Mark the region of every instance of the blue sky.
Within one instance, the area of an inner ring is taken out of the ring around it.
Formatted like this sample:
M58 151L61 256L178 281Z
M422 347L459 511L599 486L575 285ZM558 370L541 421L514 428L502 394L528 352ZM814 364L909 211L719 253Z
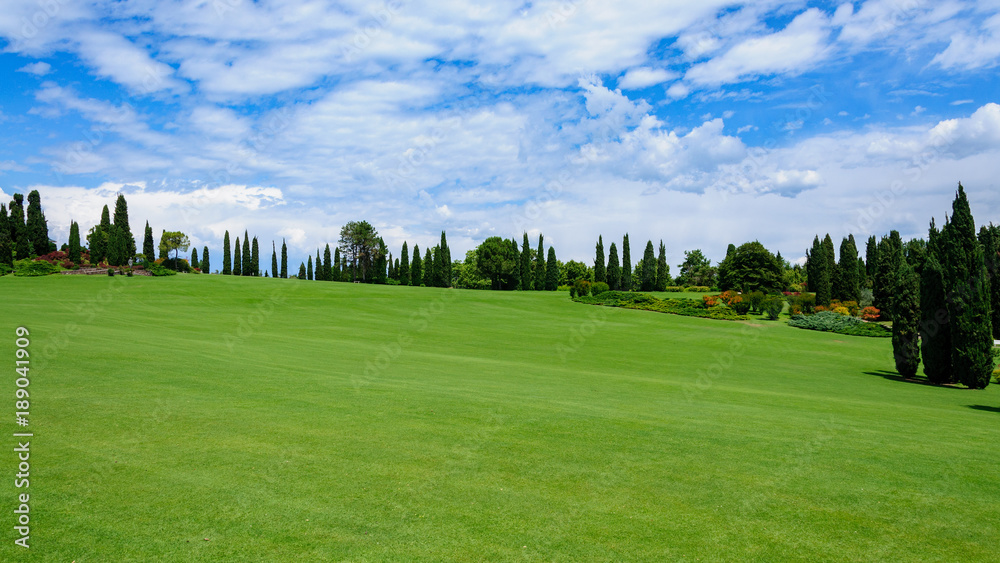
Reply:
M64 242L71 218L89 228L118 191L127 194L134 233L148 220L154 229L182 230L220 256L222 233L250 231L264 241L288 239L294 262L335 240L343 222L366 218L378 228L395 254L403 240L430 246L445 228L455 258L487 237L543 233L562 259L593 260L593 242L603 233L606 246L628 231L636 257L647 239L664 240L671 265L681 263L684 250L699 248L718 261L728 244L757 239L791 259L800 258L816 233L864 238L896 228L906 237L923 236L931 215L943 220L959 180L968 190L977 222L1000 222L1000 111L996 67L1000 57L1000 2L877 0L853 3L681 1L423 2L402 0L334 3L308 0L143 0L122 2L39 0L18 2L0 12L0 187L5 201L12 192L41 191L52 234Z

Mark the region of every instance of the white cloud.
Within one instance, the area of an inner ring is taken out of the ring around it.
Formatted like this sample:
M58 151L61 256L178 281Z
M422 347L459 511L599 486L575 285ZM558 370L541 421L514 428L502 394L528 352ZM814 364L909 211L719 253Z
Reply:
M657 69L645 67L630 69L618 82L618 87L622 89L640 89L669 81L677 77L676 73L662 69Z
M51 72L51 65L42 61L28 64L16 70L18 72L24 72L36 75L37 76L43 76Z

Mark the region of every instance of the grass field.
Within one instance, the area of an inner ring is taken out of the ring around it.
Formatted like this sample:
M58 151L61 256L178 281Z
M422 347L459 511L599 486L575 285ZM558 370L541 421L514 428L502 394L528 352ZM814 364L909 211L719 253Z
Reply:
M7 452L1 460L2 561L455 561L900 560L945 561L995 560L1000 538L1000 393L923 386L894 378L889 340L837 336L761 321L734 323L574 304L564 292L499 293L209 276L158 278L47 277L30 279L2 277L0 357L13 366L15 326L31 330L31 550L13 546L16 458L12 370L2 386Z

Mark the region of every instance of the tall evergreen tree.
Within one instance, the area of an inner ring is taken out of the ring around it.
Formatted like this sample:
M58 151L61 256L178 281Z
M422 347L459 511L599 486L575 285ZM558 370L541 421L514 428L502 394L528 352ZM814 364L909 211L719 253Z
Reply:
M442 266L441 264L442 287L451 287L452 283L452 262L450 250L447 243L445 231L442 231L440 244L441 250Z
M23 198L23 194L18 193L14 193L9 208L9 219L10 235L16 259L24 259L30 257L31 251L25 220Z
M135 257L136 251L136 247L135 238L131 230L128 213L127 202L123 194L119 194L116 201L116 205L114 215L114 226L118 230L116 243L118 247L117 253L121 264L127 264L129 260Z
M808 289L816 294L816 305L829 306L832 298L832 286L829 266L830 262L827 257L828 247L815 236L811 251L807 253L806 270Z
M872 234L867 242L865 259L866 269L865 287L873 288L878 264L878 246L876 237Z
M630 254L630 247L628 235L626 232L623 239L622 256L622 264L620 288L623 291L631 291L632 287L632 264Z
M102 211L101 223L95 228L93 240L92 242L88 236L88 245L90 249L91 263L95 265L99 264L107 259L109 241L111 234L111 223L109 209L105 204ZM165 252L161 252L161 258L166 258Z
M81 241L79 227L78 223L72 220L70 230L68 246L68 258L75 264L79 264L81 260ZM2 222L6 224L6 214L4 211ZM1 232L6 225L0 225L0 230Z
M255 277L260 275L260 266L259 243L257 237L255 236L252 241L250 267L250 275Z
M670 285L669 265L667 263L665 251L665 245L661 239L659 246L657 261L656 280L654 287L657 291L665 291L667 286Z
M401 285L410 285L410 270L408 246L406 241L404 241L402 247L400 258L399 279Z
M433 272L431 277L433 285L436 287L444 287L444 269L442 249L440 245L438 245L433 248L432 254L433 264Z
M222 275L232 275L232 268L231 249L230 236L227 229L224 236L223 262Z
M951 368L954 379L971 388L980 389L987 387L994 365L992 351L993 345L988 274L986 270L984 252L976 237L975 225L964 189L959 183L950 223L946 223L941 237L946 289L950 298L948 302L952 338Z
M829 233L827 233L823 241L825 252L824 251L827 261L826 267L830 278L830 295L832 300L835 296L834 293L834 289L838 286L839 282L837 279L838 272L836 260L836 249Z
M297 279L302 280L308 279L306 277L306 272L305 265L304 263L300 263L299 273L298 271Z
M150 262L155 260L155 248L152 230L147 220L144 230L143 249L143 259ZM227 230L226 239L226 244L228 248L228 232Z
M728 258L735 254L735 253L737 249L735 244L731 243L727 246L727 251L726 258Z
M314 274L312 278L315 281L322 281L322 264L320 256L320 252L317 247Z
M279 277L279 272L277 256L276 247L274 242L272 239L272 250L271 271L272 277Z
M651 241L647 241L643 257L643 264L641 274L641 291L653 291L656 281L656 257L654 247Z
M838 273L833 293L834 297L842 301L860 301L861 273L859 270L858 253L853 235L848 237L843 239L840 248L840 259L837 267Z
M435 265L433 259L433 255L430 248L425 250L423 266L423 276L422 283L427 287L432 287L434 284L434 277Z
M605 254L602 236L599 235L599 239L596 246L596 252L594 264L594 281L607 283L607 273L605 263Z
M893 320L892 335L892 341L896 370L905 378L912 378L916 375L920 360L920 350L918 336L921 318L920 303L920 280L913 268L905 260L900 262L896 274L892 302L892 316Z
M313 264L311 255L307 258L306 273L305 280L313 280Z
M339 246L335 246L334 249L334 264L333 268L332 281L343 281L342 268L343 264L342 263Z
M124 258L123 249L125 245L121 230L118 226L112 224L109 231L109 235L107 239L106 251L107 261L109 265L116 266L122 265Z
M550 245L548 252L546 267L546 284L545 289L549 291L554 291L558 288L559 276L559 268L554 248Z
M875 306L881 310L884 318L891 320L891 301L895 275L900 262L904 261L902 241L898 232L893 229L888 237L883 237L877 248L877 264L873 286Z
M991 323L994 340L1000 340L1000 229L991 223L988 227L984 226L980 228L979 239L984 251L985 264L990 280Z
M211 273L211 269L209 251L208 247L204 245L202 254L201 267L202 273L209 274Z
M200 270L200 263L198 257L198 250L195 246L192 250L191 263L191 268L196 268Z
M323 281L332 281L332 255L331 250L329 244L326 244L324 251L323 264Z
M280 274L280 278L284 279L288 279L287 268L287 246L283 238L282 250L281 255Z
M37 190L32 190L28 196L28 202L26 228L29 241L32 247L33 253L39 256L50 253L50 243L48 233L47 222L41 207L40 196Z
M609 251L607 270L607 282L611 290L619 290L621 283L621 271L616 243L612 242Z
M9 221L7 215L6 205L0 204L0 265L11 267L13 263L13 242L11 238Z
M251 260L252 258L249 235L245 229L242 251L242 260L241 275L246 276L252 276L251 267Z
M534 274L534 291L540 291L545 289L546 279L546 263L543 244L543 235L539 233L538 247L536 252Z
M410 272L411 285L416 286L421 285L423 278L423 273L422 262L419 245L414 244L413 257Z
M242 258L242 251L240 243L240 239L241 238L237 237L235 242L234 251L234 256L233 269L232 274L236 276L243 276L243 270L242 270L244 262Z
M520 279L519 290L528 290L532 289L533 276L531 274L531 252L528 234L524 231L523 236L520 258Z

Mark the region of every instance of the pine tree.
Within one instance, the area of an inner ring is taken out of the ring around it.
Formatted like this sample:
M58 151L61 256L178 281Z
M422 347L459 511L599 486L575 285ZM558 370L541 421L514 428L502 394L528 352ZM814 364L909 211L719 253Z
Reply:
M665 245L661 239L659 247L657 262L656 281L653 287L658 291L665 291L670 282L669 266L667 263L665 251Z
M626 232L623 239L622 256L622 264L620 288L623 291L631 291L633 282L632 277L632 264L630 254L630 247L628 235Z
M29 242L35 255L41 256L50 252L50 243L48 233L47 222L41 207L40 196L37 190L32 190L28 196L28 202L26 228Z
M331 250L329 244L326 244L324 252L323 265L323 281L332 281L332 255Z
M210 263L209 250L207 246L204 246L202 255L201 266L202 273L209 274L211 273L211 267Z
M602 236L599 235L599 239L596 246L596 252L594 266L594 281L607 283L607 273L605 263L605 256Z
M31 254L31 248L25 223L23 200L23 194L15 193L9 207L9 217L10 235L15 256L19 260L29 258Z
M151 262L155 260L155 248L152 230L147 220L144 230L143 253L143 259L148 262ZM228 248L228 230L226 236L226 245Z
M250 271L250 275L255 277L260 275L259 254L259 245L257 237L255 236L252 241L251 250Z
M892 343L896 369L904 378L911 379L916 375L920 360L920 350L918 336L921 318L920 301L920 280L913 268L904 260L900 264L896 272L892 303L892 316L893 320L892 335Z
M408 246L406 241L404 241L402 247L400 258L399 277L400 285L410 285L410 270Z
M883 318L891 320L891 301L895 275L900 263L904 260L902 242L898 231L893 230L888 237L883 237L877 248L877 262L873 288L875 307L881 310L883 314Z
M237 236L236 241L234 248L234 259L232 275L239 276L243 275L242 272L243 262L242 257L242 253L239 236L238 238Z
M272 239L272 250L271 271L272 277L277 277L279 272L278 265L277 257L276 248L274 241Z
M200 263L198 257L198 250L196 247L192 249L191 264L191 268L196 268L200 270Z
M252 275L251 272L251 257L252 259L250 241L246 229L243 240L242 254L241 275L246 276Z
M864 287L872 288L874 287L875 277L878 261L878 244L875 236L871 235L867 242L866 248L865 265L866 263L865 273L866 277Z
M233 271L232 270L231 251L230 236L227 229L224 236L223 262L222 275L232 275Z
M419 286L422 282L423 276L422 261L418 245L414 245L414 251L410 273L411 280L410 284L414 286Z
M281 254L280 275L281 279L287 279L288 276L287 271L287 247L285 242L283 238L282 250Z
M306 273L305 280L313 280L313 266L312 257L310 256L307 258Z
M534 291L540 291L545 289L546 281L546 263L543 244L543 235L539 234L538 246L535 257L534 280Z
M304 263L300 263L299 273L298 271L297 279L302 280L308 279L306 277L306 270L305 265Z
M13 261L13 244L10 233L10 227L5 204L0 204L0 265L12 267Z
M559 266L556 257L555 249L550 245L548 252L546 267L546 284L545 289L549 291L554 291L558 289L559 275Z
M641 280L640 291L653 291L656 280L656 259L654 247L651 241L647 241L643 257L643 263L641 273Z
M984 252L976 237L975 225L963 186L959 183L958 192L954 201L951 221L946 223L941 236L943 262L945 274L945 288L949 294L948 307L951 323L951 370L955 379L970 388L981 389L987 387L994 365L992 350L993 346L988 274L986 270Z
M607 270L607 282L611 290L617 290L620 288L621 280L621 271L616 243L612 242L609 251Z
M423 276L422 283L427 287L431 287L434 285L433 280L435 268L432 251L429 248L425 250L423 265Z
M445 231L442 231L440 244L441 250L441 256L442 262L441 266L442 282L442 287L451 287L452 283L452 262L450 250L447 243Z
M531 274L531 252L528 234L524 231L523 236L520 258L520 279L519 290L528 290L532 289L533 278Z
M116 206L114 214L114 225L118 230L116 243L118 247L116 253L121 264L126 264L129 260L134 258L136 253L136 248L135 239L131 229L129 220L127 202L122 194L119 194L116 201Z
M78 223L72 220L70 230L68 246L68 258L75 264L79 264L81 260L81 241L79 227ZM4 217L2 221L3 225L0 225L0 232L6 227L6 213L4 212Z

